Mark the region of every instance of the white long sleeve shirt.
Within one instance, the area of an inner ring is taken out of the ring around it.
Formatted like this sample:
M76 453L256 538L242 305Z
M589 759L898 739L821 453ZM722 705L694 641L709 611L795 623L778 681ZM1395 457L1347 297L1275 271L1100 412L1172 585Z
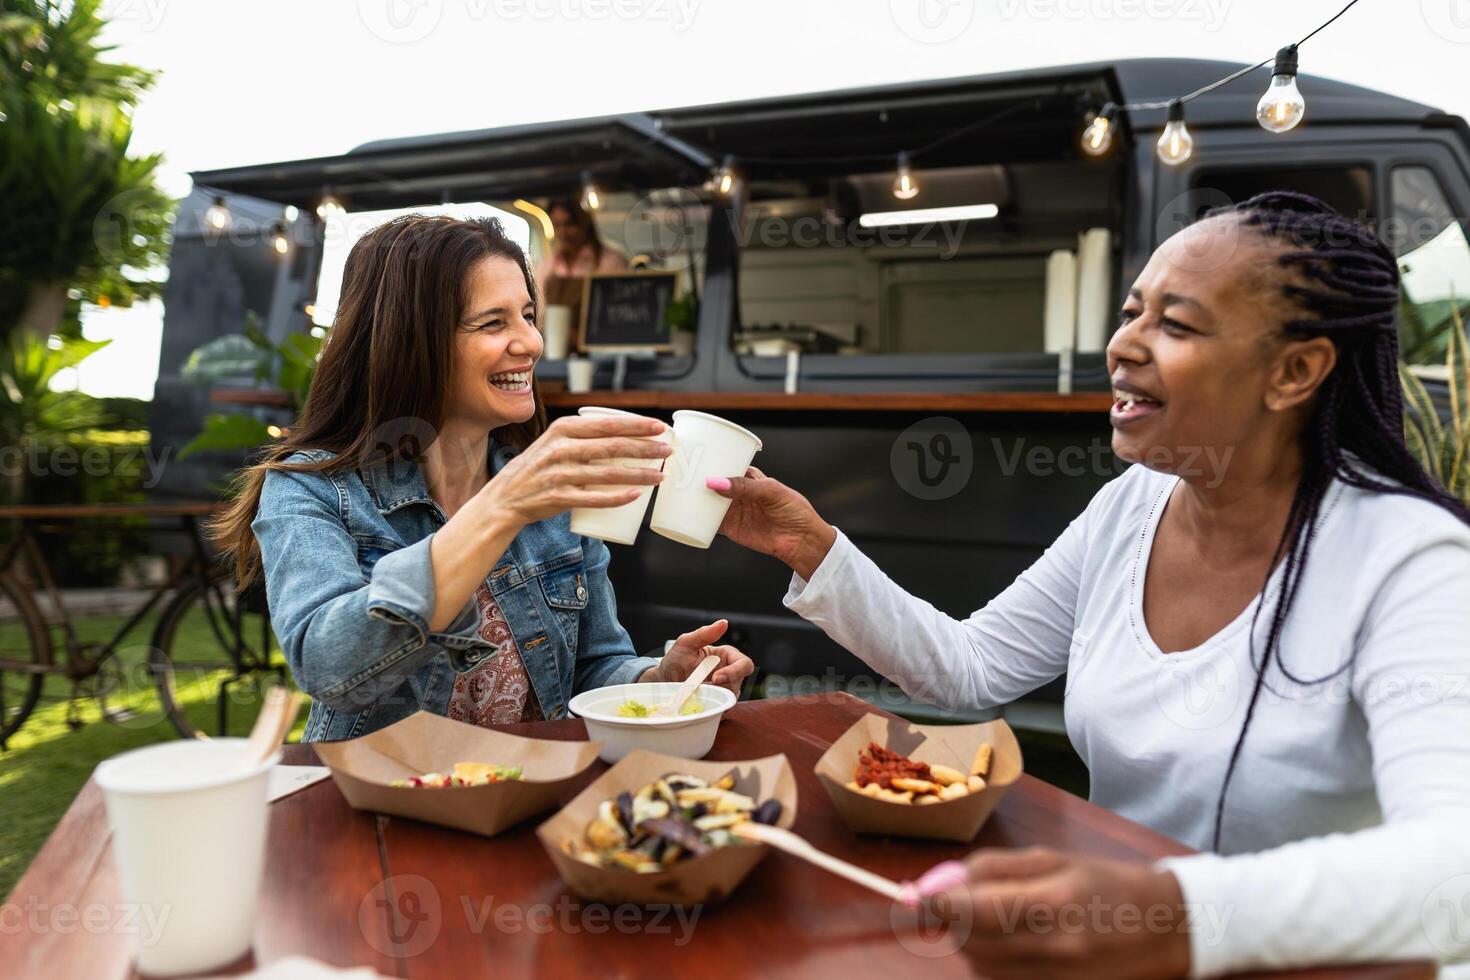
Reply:
M1204 977L1250 968L1409 958L1470 959L1470 529L1442 509L1414 498L1361 491L1337 481L1329 488L1279 652L1287 671L1304 682L1342 671L1322 684L1297 683L1272 664L1229 789L1219 853L1165 860L1198 918L1191 929L1192 975ZM1091 772L1092 801L1199 849L1211 848L1215 810L1230 752L1241 729L1254 678L1248 636L1259 597L1230 624L1197 648L1164 654L1150 636L1142 613L1144 581L1154 532L1177 479L1136 466L1104 488L1034 565L984 608L959 621L899 588L842 534L809 582L794 576L785 603L914 697L944 706L984 708L1007 703L1066 671L1065 719L1069 737ZM1263 651L1281 568L1256 628L1256 657Z

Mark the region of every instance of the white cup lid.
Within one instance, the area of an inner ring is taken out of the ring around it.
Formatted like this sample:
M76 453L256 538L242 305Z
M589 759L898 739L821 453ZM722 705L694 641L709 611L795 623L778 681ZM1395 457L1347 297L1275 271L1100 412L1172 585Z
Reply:
M147 795L186 792L220 786L253 778L280 761L280 753L276 752L263 763L244 768L241 763L247 743L244 738L219 738L215 739L184 739L141 747L105 760L96 767L94 777L104 792Z

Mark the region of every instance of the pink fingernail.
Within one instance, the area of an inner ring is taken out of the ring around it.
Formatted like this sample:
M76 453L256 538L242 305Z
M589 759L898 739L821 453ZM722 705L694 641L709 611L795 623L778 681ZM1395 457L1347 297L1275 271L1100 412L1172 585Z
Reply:
M899 899L901 903L910 906L917 906L923 899L939 894L964 883L968 879L963 863L951 860L942 862L923 873L917 882L904 883Z
M732 485L730 479L721 477L708 477L706 480L706 485L709 489L721 492L729 491Z
M918 887L921 894L926 897L945 891L963 884L968 878L965 867L961 862L952 860L938 864L923 874L919 880Z

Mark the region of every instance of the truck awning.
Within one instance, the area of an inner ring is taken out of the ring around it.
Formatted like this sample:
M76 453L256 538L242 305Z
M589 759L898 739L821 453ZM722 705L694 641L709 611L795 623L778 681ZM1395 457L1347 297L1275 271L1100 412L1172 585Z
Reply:
M1188 59L1138 59L861 88L565 121L375 141L336 156L193 173L197 186L311 208L328 188L352 210L415 206L445 200L505 201L575 192L587 170L608 190L692 186L702 182L725 154L733 154L764 179L818 179L828 174L888 170L897 151L925 147L923 166L938 167L1073 157L1084 111L1108 101L1155 101L1192 91L1243 66L1231 63ZM1303 75L1299 83L1310 104L1313 123L1419 121L1437 114L1430 107L1338 81ZM1267 66L1189 104L1190 127L1254 126L1254 105L1271 72ZM1133 112L1126 124L1141 130L1162 126L1163 110Z
M306 208L314 207L328 189L351 210L372 210L437 203L441 200L504 200L567 193L578 187L585 171L610 186L675 186L700 182L718 162L698 148L661 132L652 118L642 113L383 142L365 145L343 155L193 173L196 185L214 190L242 194Z

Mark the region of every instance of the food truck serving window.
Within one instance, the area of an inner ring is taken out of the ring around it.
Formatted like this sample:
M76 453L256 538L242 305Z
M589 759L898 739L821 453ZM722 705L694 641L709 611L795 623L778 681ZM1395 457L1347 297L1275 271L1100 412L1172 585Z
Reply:
M906 200L896 195L893 172L838 175L825 182L804 181L756 186L733 227L739 253L739 326L732 338L737 354L780 355L795 349L807 354L906 354L1032 353L1044 350L1043 323L1049 285L1072 291L1076 283L1049 283L1048 258L1056 251L1077 251L1082 234L1097 228L1110 243L1115 226L1116 193L1112 170L1069 161L1015 165L962 167L917 172L919 191ZM1112 246L1093 247L1104 282L1111 282Z

